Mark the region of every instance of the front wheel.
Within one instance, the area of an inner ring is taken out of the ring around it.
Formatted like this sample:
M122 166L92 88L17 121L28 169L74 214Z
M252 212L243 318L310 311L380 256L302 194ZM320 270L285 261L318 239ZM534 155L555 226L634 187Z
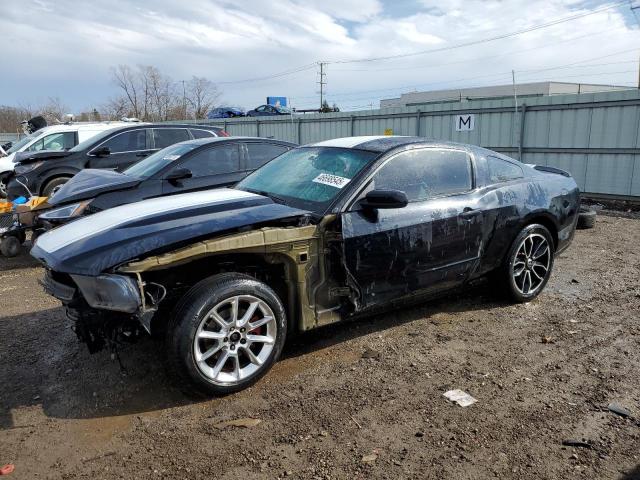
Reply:
M554 259L554 241L549 231L545 226L538 224L525 226L514 241L509 251L502 269L502 277L506 285L507 291L512 300L519 302L528 302L537 297L545 287L550 277Z
M262 282L243 274L225 273L210 277L195 285L177 305L167 330L166 343L169 369L177 380L180 387L188 393L198 393L208 395L223 395L241 390L253 384L267 372L280 355L286 338L286 318L283 305L274 291Z
M70 177L57 177L50 181L46 184L42 191L42 197L52 197L64 184L70 180Z

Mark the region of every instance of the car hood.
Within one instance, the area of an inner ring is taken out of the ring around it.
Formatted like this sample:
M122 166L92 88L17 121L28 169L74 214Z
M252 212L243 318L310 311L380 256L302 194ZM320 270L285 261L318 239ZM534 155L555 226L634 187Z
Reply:
M49 204L56 206L93 198L102 193L127 189L137 186L141 181L141 179L109 170L95 169L83 169L60 188L49 200Z
M14 161L15 164L22 163L27 163L44 160L50 159L63 158L71 155L73 153L69 151L50 150L52 151L25 152L18 152L15 154Z
M41 235L30 254L56 272L94 276L128 261L176 248L239 228L252 226L259 227L269 222L308 215L309 212L273 202L270 198L243 191L225 188L156 198L112 208L78 220Z

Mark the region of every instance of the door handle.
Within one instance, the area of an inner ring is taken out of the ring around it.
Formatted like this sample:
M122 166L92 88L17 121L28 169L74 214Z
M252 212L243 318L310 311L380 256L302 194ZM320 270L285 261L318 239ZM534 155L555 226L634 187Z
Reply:
M145 157L149 155L148 153L139 153L134 156L138 157Z
M479 209L473 209L469 207L465 207L461 213L460 216L465 220L469 221L474 217L482 211Z

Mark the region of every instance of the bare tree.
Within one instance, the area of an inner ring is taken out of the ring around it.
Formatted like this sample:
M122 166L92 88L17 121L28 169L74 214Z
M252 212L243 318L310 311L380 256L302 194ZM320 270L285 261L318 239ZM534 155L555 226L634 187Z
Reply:
M128 101L129 105L129 111L136 117L141 117L140 102L140 85L137 76L128 65L120 65L117 67L112 67L111 70L113 81L122 91L124 96Z
M204 119L216 100L221 96L216 86L211 81L206 78L193 76L191 80L188 81L188 85L186 91L186 99L190 106L194 119Z

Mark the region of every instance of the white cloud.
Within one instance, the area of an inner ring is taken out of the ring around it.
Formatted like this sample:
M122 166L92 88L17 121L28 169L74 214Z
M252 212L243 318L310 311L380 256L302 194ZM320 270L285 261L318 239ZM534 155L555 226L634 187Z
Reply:
M115 92L109 78L109 66L125 63L156 65L177 80L201 74L217 81L259 77L318 61L383 56L431 49L506 33L585 11L584 2L557 0L452 0L446 1L424 0L398 13L397 5L376 0L224 0L156 1L96 0L81 2L69 0L3 0L3 13L0 17L0 54L4 67L0 104L17 104L57 95L77 110L100 103ZM638 29L627 9L617 8L516 37L465 48L383 62L328 65L328 97L343 106L361 106L403 92L399 87L445 88L509 82L511 68L516 70L519 81L548 79L600 83L632 83L638 75L626 71L636 70L637 51L617 55L591 63L612 65L535 72L526 70L557 66L633 48L638 42ZM262 102L267 95L288 95L300 106L314 106L317 102L317 73L314 69L259 83L224 85L224 97L228 102L250 107Z

